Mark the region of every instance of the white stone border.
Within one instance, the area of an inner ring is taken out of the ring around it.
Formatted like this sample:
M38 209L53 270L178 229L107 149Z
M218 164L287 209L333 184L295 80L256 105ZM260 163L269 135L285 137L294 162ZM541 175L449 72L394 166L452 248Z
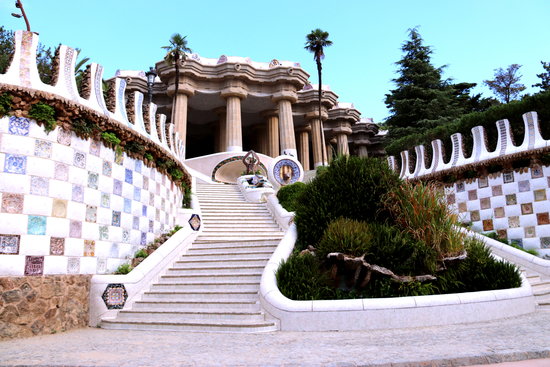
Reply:
M286 331L333 331L404 328L432 326L487 321L535 312L535 302L531 287L523 274L520 288L454 294L392 298L336 300L306 301L295 301L287 298L277 289L276 272L280 263L288 258L293 250L297 235L295 224L292 223L267 264L262 275L260 287L260 301L263 308L268 314L279 320L280 329Z

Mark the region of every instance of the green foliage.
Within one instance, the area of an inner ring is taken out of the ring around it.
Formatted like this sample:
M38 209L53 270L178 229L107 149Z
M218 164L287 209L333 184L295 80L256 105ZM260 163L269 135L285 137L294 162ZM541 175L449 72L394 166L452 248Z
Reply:
M12 99L13 99L12 95L11 95L7 93L4 93L0 95L0 117L3 117L7 115L11 111L12 103Z
M462 252L465 235L458 228L459 223L458 218L446 204L442 193L432 184L403 182L401 186L391 191L384 200L385 207L390 212L395 224L408 233L416 240L424 242L435 250L439 258L457 254Z
M72 128L76 135L82 138L89 138L98 134L101 130L98 125L90 120L82 118L77 118L72 121Z
M126 151L139 154L143 154L145 151L145 146L142 144L136 141L129 141L125 144L124 148Z
M519 72L521 65L517 64L511 64L505 70L501 68L495 69L494 80L485 80L484 82L502 102L507 103L520 97L520 93L526 89L525 85L519 83L522 76Z
M304 249L308 245L316 246L325 230L331 221L341 217L367 222L384 221L389 218L389 213L384 210L380 199L401 182L396 174L390 170L386 162L372 158L347 157L343 156L334 160L325 173L314 178L306 187L298 198L295 213L295 222L297 227L299 239L299 247Z
M121 264L117 269L115 272L115 274L128 274L130 271L131 273L132 268L130 264Z
M182 203L182 207L185 208L191 208L192 197L192 193L191 188L187 183L183 183L182 186L183 196Z
M539 256L538 250L534 249L526 249L520 246L513 243L511 243L506 239L499 238L496 232L489 232L487 233L483 233L485 236L493 239L505 244L522 251L530 254L534 256Z
M318 166L316 169L316 176L320 175L327 171L328 167L329 166Z
M118 146L121 142L121 141L114 132L102 132L101 135L102 140L108 144L109 145L114 146Z
M304 190L306 186L306 184L302 182L297 182L292 184L282 187L278 190L277 195L279 202L286 210L290 212L295 211L297 199Z
M134 256L136 258L145 258L149 255L148 254L144 249L141 249L137 251Z
M550 62L545 62L541 61L542 66L545 71L540 74L535 75L542 80L542 81L531 86L535 87L539 87L542 91L550 91Z
M36 104L32 105L28 113L29 117L34 119L40 122L44 125L44 130L48 133L54 130L56 126L56 121L55 117L56 113L55 108L43 102L37 102Z
M291 299L296 300L311 300L330 299L334 298L334 292L329 285L329 280L326 274L320 270L320 265L316 257L310 254L293 254L287 260L282 262L279 267L276 275L278 287L282 294Z
M329 224L316 248L316 254L320 260L326 259L327 255L332 252L339 252L356 257L361 256L368 252L373 243L370 229L368 223L345 218L338 218Z
M147 152L145 153L144 154L144 158L148 160L149 161L153 161L154 159L153 155L151 153Z
M182 171L178 168L174 168L176 167L169 169L169 173L171 176L175 181L179 181L183 179L184 175Z

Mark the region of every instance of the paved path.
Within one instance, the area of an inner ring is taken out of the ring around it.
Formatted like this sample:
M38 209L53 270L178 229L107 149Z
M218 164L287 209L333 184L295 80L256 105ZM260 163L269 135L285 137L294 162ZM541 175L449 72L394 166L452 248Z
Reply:
M153 366L327 366L335 367L368 366L402 367L425 366L444 366L449 367L540 358L544 366L550 366L550 312L538 312L519 317L491 322L450 326L378 331L313 333L295 332L277 332L261 334L242 334L124 331L89 328L52 335L0 342L0 366L120 366L124 367ZM520 366L530 366L525 362ZM538 366L531 361L533 367Z

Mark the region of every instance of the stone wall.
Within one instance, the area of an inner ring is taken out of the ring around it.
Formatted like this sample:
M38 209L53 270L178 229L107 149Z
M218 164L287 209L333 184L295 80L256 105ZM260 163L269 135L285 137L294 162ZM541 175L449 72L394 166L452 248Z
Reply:
M87 326L89 317L89 307L90 275L53 275L50 276L0 277L0 340L61 332L68 330Z

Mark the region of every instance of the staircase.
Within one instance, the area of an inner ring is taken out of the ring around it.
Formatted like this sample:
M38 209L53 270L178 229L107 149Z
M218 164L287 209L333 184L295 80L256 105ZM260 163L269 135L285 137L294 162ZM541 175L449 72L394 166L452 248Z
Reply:
M527 269L520 267L524 273L532 288L538 310L545 310L550 311L550 280L542 278L539 274Z
M276 321L267 320L260 308L258 295L261 275L268 260L284 234L275 222L264 204L246 202L237 186L221 184L198 184L196 191L201 206L203 231L193 243L185 255L183 255L142 295L141 300L135 301L128 310L121 310L115 319L102 319L101 328L112 329L162 330L171 331L261 332L278 330Z

